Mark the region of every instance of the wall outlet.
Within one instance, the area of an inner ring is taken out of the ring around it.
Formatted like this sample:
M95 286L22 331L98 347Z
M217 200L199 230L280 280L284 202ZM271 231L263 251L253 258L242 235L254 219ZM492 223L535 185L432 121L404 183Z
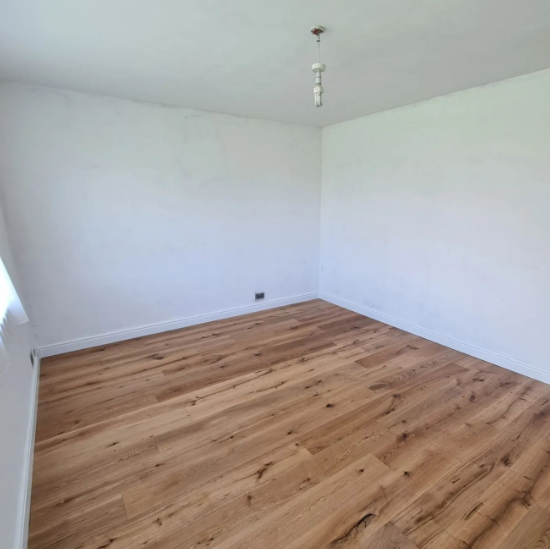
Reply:
M31 367L32 365L33 369L36 364L37 360L39 357L37 349L35 349L35 348L31 350L30 355Z
M255 299L256 301L261 300L265 298L265 293L263 292L256 292L255 295Z

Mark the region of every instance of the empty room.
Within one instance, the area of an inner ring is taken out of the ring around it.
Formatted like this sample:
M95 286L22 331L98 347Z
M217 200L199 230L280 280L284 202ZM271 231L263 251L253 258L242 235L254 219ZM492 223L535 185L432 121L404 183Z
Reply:
M395 3L379 0L312 1L220 0L0 0L0 549L550 549L550 45L549 0L435 0Z

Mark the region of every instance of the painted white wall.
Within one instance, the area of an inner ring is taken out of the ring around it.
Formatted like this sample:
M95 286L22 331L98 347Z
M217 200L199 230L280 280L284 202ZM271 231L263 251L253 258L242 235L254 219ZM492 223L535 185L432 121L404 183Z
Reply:
M266 291L268 302L309 296L317 290L320 156L320 137L317 129L7 83L0 84L0 180L14 253L42 347L240 308L253 304L253 291ZM323 165L321 295L436 339L499 363L550 382L550 358L545 348L545 309L550 305L548 244L550 232L550 161L546 150L550 135L550 70L340 124L323 129Z
M0 180L6 204L6 223L41 347L143 327L254 304L254 291L265 291L268 303L318 291L321 129L49 89L4 83L0 85Z
M320 294L397 324L454 345L550 382L550 353L548 345L548 313L550 307L550 71L545 71L339 124L323 129L323 165Z
M26 535L28 502L27 498L34 425L34 406L36 383L36 369L31 366L29 355L32 349L30 322L21 322L20 311L10 313L9 333L9 341L0 342L0 353L0 440L2 441L0 455L0 546L9 549L21 549L26 545L24 541ZM16 271L4 222L4 217L0 206L0 258L16 290L20 288ZM5 311L0 311L2 317Z

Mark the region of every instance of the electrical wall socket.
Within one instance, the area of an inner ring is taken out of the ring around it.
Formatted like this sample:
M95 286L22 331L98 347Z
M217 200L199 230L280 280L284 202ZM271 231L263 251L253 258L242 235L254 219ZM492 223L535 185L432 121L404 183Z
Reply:
M263 292L256 292L255 295L255 299L256 301L261 300L265 298L265 293Z

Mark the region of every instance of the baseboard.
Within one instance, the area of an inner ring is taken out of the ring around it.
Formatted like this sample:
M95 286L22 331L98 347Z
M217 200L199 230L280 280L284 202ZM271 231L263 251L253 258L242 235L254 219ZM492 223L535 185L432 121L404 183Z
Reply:
M377 311L348 301L326 293L320 292L319 298L362 315L366 316L443 345L458 351L515 372L528 377L545 383L550 385L550 372L546 372L530 365L502 355L457 340L395 318L384 314Z
M19 538L16 543L16 549L27 549L28 545L31 499L35 440L37 416L38 404L38 397L40 370L40 356L37 352L35 359L33 377L33 385L31 393L31 411L29 419L28 434L25 456L22 492L23 496L22 509L20 517L19 534Z
M304 302L318 298L318 292L311 293L239 307L180 319L173 321L146 326L67 342L40 347L40 353L42 357L46 357L103 345L178 329L214 321L294 304Z

